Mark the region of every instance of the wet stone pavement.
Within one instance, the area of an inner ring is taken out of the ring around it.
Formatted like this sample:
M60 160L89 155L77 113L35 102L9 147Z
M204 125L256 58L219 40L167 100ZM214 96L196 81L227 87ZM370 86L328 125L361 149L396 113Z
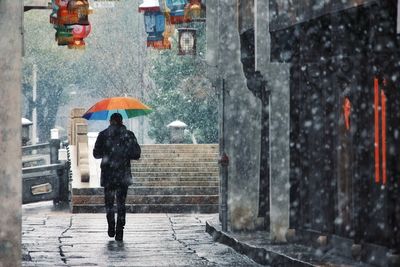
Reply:
M22 237L23 259L22 266L260 266L245 256L237 253L232 249L224 245L214 242L210 236L205 232L205 221L214 215L200 214L127 214L127 224L125 228L123 242L118 242L107 236L107 226L105 214L72 214L67 211L53 210L51 202L23 205Z

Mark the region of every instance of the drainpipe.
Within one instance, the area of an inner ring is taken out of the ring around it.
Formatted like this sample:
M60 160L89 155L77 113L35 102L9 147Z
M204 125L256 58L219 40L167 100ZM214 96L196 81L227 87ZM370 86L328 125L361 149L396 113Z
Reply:
M226 153L224 151L219 161L219 164L221 164L222 173L221 186L220 184L221 192L221 205L222 225L222 231L227 232L228 218L228 209L227 205L228 191L228 171L229 159Z
M222 148L222 153L221 157L218 162L221 166L221 182L220 186L221 206L221 215L222 231L227 232L228 227L228 173L229 159L225 151L225 135L224 137L225 129L225 81L223 78L222 83L222 127L221 134L222 138L221 142Z

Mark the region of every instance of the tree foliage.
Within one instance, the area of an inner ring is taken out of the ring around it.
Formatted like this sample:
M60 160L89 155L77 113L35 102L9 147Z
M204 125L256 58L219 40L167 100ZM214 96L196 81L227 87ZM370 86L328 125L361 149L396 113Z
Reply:
M149 135L161 144L169 141L169 132L166 126L171 122L175 120L180 120L186 123L189 129L194 135L199 143L214 143L218 141L217 115L218 114L217 97L210 83L205 76L207 66L204 59L205 51L205 24L194 24L190 26L197 28L197 56L179 56L176 39L173 40L173 49L159 52L153 52L151 60L152 69L150 74L155 83L156 89L150 93L150 102L155 111L150 117L150 130Z

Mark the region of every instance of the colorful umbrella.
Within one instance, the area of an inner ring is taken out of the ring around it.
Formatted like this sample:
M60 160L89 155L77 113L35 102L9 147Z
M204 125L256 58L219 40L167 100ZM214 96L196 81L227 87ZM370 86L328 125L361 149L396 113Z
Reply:
M152 111L149 107L139 101L138 99L129 97L113 97L111 98L107 98L100 101L93 105L82 117L88 120L108 120L112 114L117 112L121 114L124 119L126 119L144 115L151 113Z

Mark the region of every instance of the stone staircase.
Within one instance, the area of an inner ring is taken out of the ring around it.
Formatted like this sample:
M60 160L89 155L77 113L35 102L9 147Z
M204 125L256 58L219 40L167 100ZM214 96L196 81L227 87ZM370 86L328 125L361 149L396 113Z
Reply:
M132 162L133 185L128 189L127 206L127 212L143 213L150 212L157 213L157 212L180 213L192 212L205 213L218 213L219 174L218 159L218 145L214 144L199 145L179 144L163 145L155 144L153 145L142 145L142 155L140 160ZM86 189L73 189L73 195L72 202L73 212L104 212L103 188L88 188Z

